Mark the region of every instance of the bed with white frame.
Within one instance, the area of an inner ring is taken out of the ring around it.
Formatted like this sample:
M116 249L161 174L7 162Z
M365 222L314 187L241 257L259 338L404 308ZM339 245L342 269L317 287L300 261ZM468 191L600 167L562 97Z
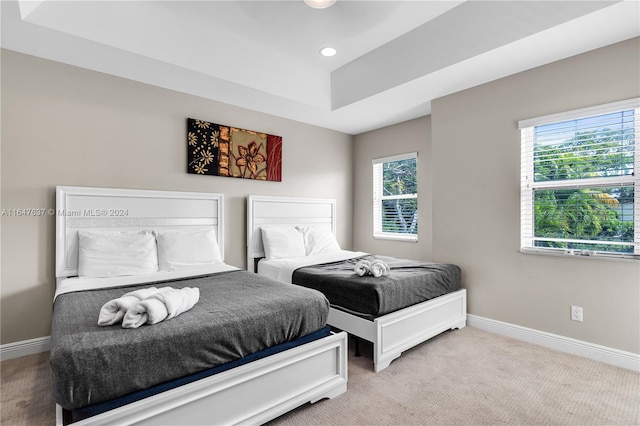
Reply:
M307 402L315 402L325 398L332 398L346 391L347 379L346 346L346 333L337 333L179 387L158 394L74 423L74 425L137 424L191 424L261 424ZM57 283L67 278L76 276L78 269L78 229L97 230L149 230L162 228L181 229L197 226L214 226L222 253L224 246L223 199L222 194L145 190L58 186L56 193L56 271ZM56 425L65 425L64 409L56 405Z
M466 326L466 289L459 290L370 320L331 307L327 324L373 343L373 354L374 370L378 372L384 369L404 351L449 329L462 328ZM247 199L247 262L250 271L258 272L258 263L265 255L260 227L272 227L276 226L289 227L295 226L320 227L336 232L336 203L334 199L324 199L249 195Z

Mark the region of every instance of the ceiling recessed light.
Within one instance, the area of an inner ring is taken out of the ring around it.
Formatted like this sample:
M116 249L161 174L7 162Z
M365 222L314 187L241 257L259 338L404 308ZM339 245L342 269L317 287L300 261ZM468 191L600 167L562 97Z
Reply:
M304 0L305 3L312 8L321 9L327 8L333 5L336 1L337 0Z
M336 49L335 49L331 47L325 47L320 50L320 54L324 56L329 57L336 55L337 52Z

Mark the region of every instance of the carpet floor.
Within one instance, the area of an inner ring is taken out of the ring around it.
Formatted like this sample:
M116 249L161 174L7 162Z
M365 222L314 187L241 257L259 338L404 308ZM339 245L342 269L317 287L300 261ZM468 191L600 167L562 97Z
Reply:
M640 373L560 352L469 327L444 333L406 352L380 373L373 373L371 344L361 343L362 356L355 358L350 340L348 391L337 398L304 405L270 422L270 426L285 425L640 425ZM0 422L3 426L36 425L55 425L55 405L51 398L48 353L43 353L1 362Z

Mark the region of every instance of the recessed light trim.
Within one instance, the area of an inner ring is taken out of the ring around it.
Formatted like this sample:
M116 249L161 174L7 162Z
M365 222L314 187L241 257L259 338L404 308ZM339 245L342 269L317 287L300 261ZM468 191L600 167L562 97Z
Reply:
M304 0L305 4L306 4L311 7L317 9L322 9L327 8L333 5L336 1L337 0Z
M329 47L325 47L321 49L320 48L320 53L322 56L329 57L336 55L337 51L335 48Z

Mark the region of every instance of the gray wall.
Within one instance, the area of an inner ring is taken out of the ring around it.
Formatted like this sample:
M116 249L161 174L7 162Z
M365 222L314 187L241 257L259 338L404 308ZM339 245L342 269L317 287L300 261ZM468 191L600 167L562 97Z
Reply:
M111 76L3 50L1 59L2 85L1 208L55 208L55 185L68 185L218 192L225 194L225 221L226 263L245 267L245 196L251 194L337 198L338 240L344 248L352 248L352 136L345 134ZM6 217L2 218L1 324L2 344L50 335L51 302L54 290L54 217ZM230 178L186 174L186 117L191 117L283 136L283 159L282 182L259 182Z
M505 78L432 101L431 135L425 134L428 122L418 126L416 120L360 135L355 139L354 216L354 249L406 256L419 259L430 257L436 261L457 263L463 268L463 286L468 289L468 313L635 353L640 353L640 262L566 258L520 254L519 249L520 227L520 135L516 124L520 120L639 96L640 39L636 38ZM432 232L427 232L420 217L419 245L371 239L371 158L417 149L421 160L419 183L420 208L427 206L427 220L433 220ZM584 307L584 322L570 321L570 305ZM431 152L424 167L423 162L430 146Z
M431 200L432 196L431 155L431 118L426 116L355 136L354 141L354 189L353 232L354 250L417 260L428 260L432 258L432 227ZM418 209L418 242L398 241L373 238L372 160L417 151Z

